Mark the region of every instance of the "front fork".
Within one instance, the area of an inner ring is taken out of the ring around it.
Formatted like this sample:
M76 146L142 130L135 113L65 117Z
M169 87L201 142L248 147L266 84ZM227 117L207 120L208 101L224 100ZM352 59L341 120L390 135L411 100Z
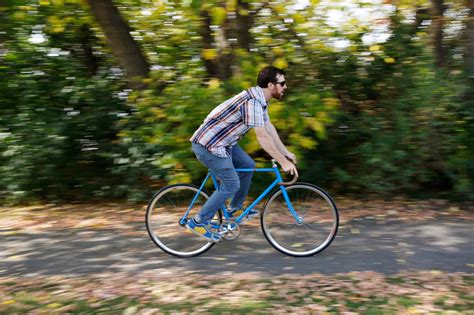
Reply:
M303 224L304 220L304 218L299 215L294 208L290 199L287 191L284 185L279 185L279 187L282 192L285 201L287 205L290 212L298 225L299 225ZM282 184L283 180L277 166L274 159L273 161L272 159L272 166L275 170L275 173L278 181Z
M298 225L299 225L303 224L304 220L304 218L298 214L294 208L288 195L288 193L284 186L280 186L285 202L286 202L289 209L297 224Z

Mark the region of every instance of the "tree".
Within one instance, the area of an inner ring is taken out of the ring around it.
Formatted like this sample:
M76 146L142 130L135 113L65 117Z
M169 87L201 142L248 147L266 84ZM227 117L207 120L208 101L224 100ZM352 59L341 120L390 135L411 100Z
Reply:
M218 30L217 28L215 36L211 28L213 19L206 8L201 9L201 32L203 48L203 61L206 67L209 77L216 77L222 80L228 79L232 76L231 65L231 60L232 56L229 47L226 35L226 29L223 24ZM221 7L216 8L223 10L225 15L225 9ZM221 24L228 23L225 19ZM214 14L223 14L219 12Z
M249 53L252 41L252 37L250 31L253 26L254 17L258 12L258 10L252 10L250 1L238 0L235 4L225 3L221 3L217 6L213 7L204 4L200 9L201 23L201 33L204 52L203 55L203 61L210 77L216 77L222 80L226 80L232 77L232 70L237 64L235 50L240 49Z
M465 67L467 75L470 77L471 81L474 81L474 0L466 0L467 4L467 8L469 9L469 15L467 20L465 32L464 47L465 52L464 53Z
M443 35L444 19L444 15L445 9L444 0L431 0L431 18L432 22L431 29L431 37L433 48L436 65L439 67L443 67L446 61L445 50L443 46Z
M420 0L393 0L396 10L384 3L363 5L384 13L372 19L362 19L343 3L310 1L304 6L294 1L252 1L248 0L180 1L80 0L34 0L0 1L0 22L4 31L0 33L0 200L4 196L15 200L32 196L55 199L70 193L76 198L81 191L99 196L143 197L144 189L154 189L171 182L192 182L206 171L189 151L189 138L212 108L235 93L252 86L260 67L271 65L286 69L289 89L284 101L272 101L269 109L273 123L283 139L299 157L299 166L308 180L318 179L321 185L352 192L393 193L422 191L429 187L473 197L474 177L474 121L472 84L460 70L465 66L466 74L474 77L472 0ZM251 132L241 143L261 166L268 161ZM329 10L344 12L339 23L331 23ZM441 18L443 24L426 25L432 18ZM447 65L436 69L437 60ZM441 5L439 13L429 8ZM119 66L126 74L112 70ZM390 37L379 39L381 32ZM136 91L125 89L127 83Z
M252 39L250 32L253 22L252 16L250 10L250 2L242 0L237 0L236 21L236 25L237 41L238 47L247 51L250 51L250 46Z
M150 69L148 62L140 47L130 34L131 29L128 24L124 21L112 0L88 0L92 12L95 18L101 27L106 37L112 52L117 58L127 77L132 88L142 88L145 86L140 79L147 77Z

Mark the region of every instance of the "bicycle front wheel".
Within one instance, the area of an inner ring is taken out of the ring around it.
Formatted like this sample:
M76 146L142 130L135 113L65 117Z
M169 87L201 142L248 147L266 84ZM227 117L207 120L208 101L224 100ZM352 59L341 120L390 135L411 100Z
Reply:
M289 199L298 216L302 219L302 223L298 223L290 211L281 189L275 192L266 203L261 219L261 224L263 232L266 238L273 247L279 251L287 255L299 257L311 256L322 251L329 246L335 237L338 229L339 220L337 208L331 197L321 189L314 185L303 183L297 183L285 188L288 194Z
M199 255L210 249L215 243L210 242L194 234L179 224L191 203L192 207L187 217L189 220L198 212L209 197L202 191L199 192L199 188L193 185L183 184L179 184L166 187L160 190L150 201L147 208L146 217L146 226L149 234L153 242L164 251L175 256L182 257L190 257ZM213 221L222 222L221 212L218 211Z

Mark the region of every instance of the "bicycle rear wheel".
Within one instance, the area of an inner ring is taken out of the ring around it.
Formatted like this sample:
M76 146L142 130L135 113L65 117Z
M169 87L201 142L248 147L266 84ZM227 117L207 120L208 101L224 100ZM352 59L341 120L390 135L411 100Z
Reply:
M180 225L180 221L200 189L194 185L182 184L178 184L165 187L155 194L148 204L146 215L146 224L147 230L153 242L165 252L178 257L190 257L199 255L210 249L215 243L210 242L196 235L189 231L184 227ZM187 218L191 219L198 212L209 197L205 192L200 191L189 213ZM220 211L218 211L213 221L222 222L222 216Z
M303 183L297 183L285 188L287 192L292 205L298 215L302 218L303 222L299 225L291 213L281 190L276 191L267 202L263 211L261 218L261 227L266 238L273 247L284 254L297 257L311 256L322 251L329 246L335 237L338 229L339 219L337 207L331 197L321 189L314 185Z

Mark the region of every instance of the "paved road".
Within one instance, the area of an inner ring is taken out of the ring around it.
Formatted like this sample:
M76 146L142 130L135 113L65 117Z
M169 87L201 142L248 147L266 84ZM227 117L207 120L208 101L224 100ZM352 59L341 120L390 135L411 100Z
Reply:
M168 269L182 270L205 274L220 272L261 272L273 275L318 273L329 274L354 271L373 271L390 274L406 270L437 270L449 272L474 272L474 230L471 222L466 222L454 219L432 220L415 223L396 221L381 224L372 219L364 218L342 225L338 235L330 247L318 255L307 258L296 258L288 257L274 250L267 242L256 224L243 227L241 236L236 240L218 244L202 256L194 258L182 259L170 256L160 251L150 240L142 224L134 227L139 233L133 236L128 236L109 230L65 230L28 234L2 235L0 245L0 275L59 275L74 276L112 271L140 272L145 270Z

